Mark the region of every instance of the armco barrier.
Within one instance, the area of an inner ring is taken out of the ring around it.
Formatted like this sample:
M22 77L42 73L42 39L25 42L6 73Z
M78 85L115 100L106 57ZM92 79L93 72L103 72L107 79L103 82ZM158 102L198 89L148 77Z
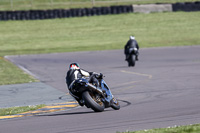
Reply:
M139 5L130 5L103 7L84 8L72 9L65 9L44 10L40 10L20 11L0 11L0 21L5 20L35 20L61 18L77 17L88 16L100 15L115 14L127 13L134 12L149 12L168 11L200 11L200 2L194 2L190 3L186 3L166 4L159 4Z

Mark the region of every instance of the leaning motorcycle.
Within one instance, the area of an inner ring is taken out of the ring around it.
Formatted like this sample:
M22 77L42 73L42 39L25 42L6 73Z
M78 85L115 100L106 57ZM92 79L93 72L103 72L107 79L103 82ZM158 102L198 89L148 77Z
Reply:
M75 80L72 83L69 87L70 93L79 103L82 106L86 105L85 106L92 109L96 112L101 112L105 110L103 109L110 107L116 110L118 110L120 109L120 105L118 101L114 97L111 92L110 89L102 77L99 81L100 83L99 87L97 87L92 83L88 82L91 80L92 75L90 79L82 78Z
M136 60L136 56L138 53L138 49L136 48L131 48L130 47L129 52L127 59L128 64L129 68L131 66L133 66L134 68Z

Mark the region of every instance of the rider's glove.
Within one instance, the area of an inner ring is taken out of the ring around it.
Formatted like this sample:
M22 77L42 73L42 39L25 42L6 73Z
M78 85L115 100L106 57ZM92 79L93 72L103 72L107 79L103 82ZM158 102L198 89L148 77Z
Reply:
M96 78L101 79L103 79L103 74L101 73L99 74L98 75L97 73Z

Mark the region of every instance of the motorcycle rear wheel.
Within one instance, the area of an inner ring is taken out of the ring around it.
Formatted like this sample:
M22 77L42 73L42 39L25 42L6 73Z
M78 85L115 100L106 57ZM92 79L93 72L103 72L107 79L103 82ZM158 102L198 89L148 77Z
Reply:
M129 67L132 66L134 67L135 65L135 55L133 54L131 54L128 61L128 65Z
M96 112L100 112L104 111L105 107L104 103L98 98L98 100L96 96L91 93L87 92L89 91L84 91L86 92L83 92L82 97L87 105L87 106L91 108Z

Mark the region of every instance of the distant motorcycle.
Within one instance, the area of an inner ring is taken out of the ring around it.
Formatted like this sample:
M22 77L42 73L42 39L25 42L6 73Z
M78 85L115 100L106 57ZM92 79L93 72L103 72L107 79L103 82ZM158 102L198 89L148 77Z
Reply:
M88 81L92 80L90 79L81 78L76 80L69 86L70 94L74 97L79 101L83 101L81 103L84 107L84 105L88 108L90 108L94 110L96 112L101 112L105 110L103 109L110 107L116 110L118 110L120 109L120 105L118 101L114 98L108 86L102 77L99 81L100 81L100 87L97 87ZM94 76L96 75L93 75L90 77Z
M134 68L136 60L136 56L138 53L138 49L136 48L130 48L129 51L129 55L128 53L127 60L129 68L131 66L133 66Z

